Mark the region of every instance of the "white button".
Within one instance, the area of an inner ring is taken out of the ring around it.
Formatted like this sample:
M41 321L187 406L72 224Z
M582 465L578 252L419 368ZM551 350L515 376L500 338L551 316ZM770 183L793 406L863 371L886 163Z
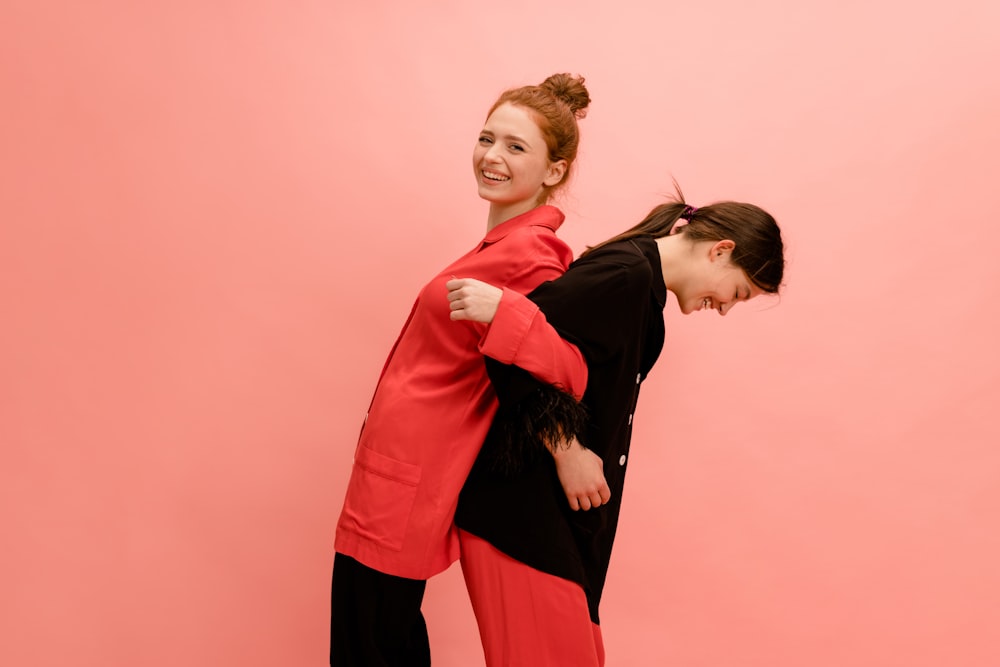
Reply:
M641 373L639 374L637 374L636 380L636 384L639 384L641 380Z
M631 413L628 418L628 425L631 425L632 423L633 416Z
M619 460L619 462L620 466L624 466L626 461L626 455L622 454Z

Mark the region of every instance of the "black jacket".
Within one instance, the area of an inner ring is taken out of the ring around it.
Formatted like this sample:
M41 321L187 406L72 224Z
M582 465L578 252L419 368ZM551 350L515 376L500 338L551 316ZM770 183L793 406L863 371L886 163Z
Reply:
M598 607L605 581L620 510L632 428L632 420L641 383L659 355L664 341L663 309L666 295L657 245L651 237L645 236L604 246L573 263L562 277L542 284L529 295L561 335L578 346L589 364L588 384L582 403L588 413L584 427L577 432L567 396L535 380L523 370L487 359L488 369L500 400L500 411L460 496L456 520L457 526L490 542L498 550L537 569L580 583L586 591L592 621L599 622ZM571 511L555 472L553 460L540 441L539 432L552 428L551 420L561 421L559 428L578 433L579 441L602 458L612 500L598 509Z

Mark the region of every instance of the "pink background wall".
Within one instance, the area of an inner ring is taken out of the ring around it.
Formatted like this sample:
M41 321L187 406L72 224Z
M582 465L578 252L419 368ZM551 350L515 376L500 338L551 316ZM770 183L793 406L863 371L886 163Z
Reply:
M316 666L325 664L332 537L358 429L382 363L422 281L482 237L487 206L475 196L468 157L486 110L500 90L564 70L584 74L593 97L562 236L578 251L634 223L679 179L692 204L731 197L763 204L781 221L790 248L787 292L778 303L742 306L726 319L667 310L668 345L641 401L624 516L603 610L609 667L992 666L1000 664L1000 532L998 299L1000 58L995 2L811 2L504 2L31 2L16 0L0 8L0 491L3 525L0 664L22 666ZM457 566L430 583L426 607L437 666L480 665L478 639Z

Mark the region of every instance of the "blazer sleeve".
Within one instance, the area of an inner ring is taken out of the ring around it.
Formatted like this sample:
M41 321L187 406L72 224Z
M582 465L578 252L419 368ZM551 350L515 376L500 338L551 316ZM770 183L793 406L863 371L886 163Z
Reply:
M516 366L526 371L543 382L556 386L578 398L582 397L587 383L587 367L585 357L575 344L562 335L560 331L551 325L538 305L527 297L511 289L504 288L500 306L479 345L480 352L485 356L501 363Z

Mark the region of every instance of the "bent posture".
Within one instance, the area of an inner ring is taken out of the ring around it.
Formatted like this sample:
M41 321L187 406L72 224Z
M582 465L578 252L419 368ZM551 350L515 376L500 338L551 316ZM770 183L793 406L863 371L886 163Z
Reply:
M541 285L527 297L541 308L551 325L583 352L590 372L580 414L573 412L577 402L512 365L487 362L502 406L461 495L455 521L461 530L462 565L489 667L512 665L593 667L605 664L598 612L618 522L634 416L641 384L657 360L664 342L663 309L670 291L684 314L711 309L725 316L738 303L778 290L783 277L783 244L778 226L768 213L750 204L723 202L696 209L686 205L678 192L678 201L658 206L639 225L585 252L562 277ZM516 299L497 300L495 291L489 301L495 304L498 320Z

